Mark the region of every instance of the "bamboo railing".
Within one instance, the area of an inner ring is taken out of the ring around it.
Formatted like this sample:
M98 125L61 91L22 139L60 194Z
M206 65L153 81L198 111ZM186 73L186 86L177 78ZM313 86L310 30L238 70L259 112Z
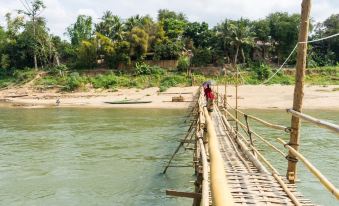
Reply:
M315 124L320 127L327 129L328 129L337 133L339 133L339 126L322 120L317 119L308 115L295 111L292 109L287 109L287 112L291 114L296 117L300 118L311 123Z
M280 150L275 146L260 135L251 129L241 121L237 118L230 112L227 110L231 109L258 122L262 123L264 126L275 129L281 130L286 132L290 132L290 128L281 125L273 124L261 119L245 113L239 110L232 107L227 102L222 105L228 105L228 109L224 108L225 114L233 120L242 127L247 135L248 135L247 129L255 136L258 138L268 146L285 157L286 157L285 153ZM320 182L335 198L339 200L339 190L314 166L300 153L292 147L278 137L279 142L280 142L299 160L303 163L306 167ZM339 126L322 120L317 119L308 115L289 109L286 111L294 116L315 124L320 127L328 129L337 133L339 133ZM277 171L267 159L256 149L254 145L247 141L248 147L257 154L262 161L271 169L273 177L279 182L284 190L286 186L278 175ZM301 205L295 197L288 191L286 191L295 205Z
M278 138L278 141L282 143L283 144L285 148L289 149L289 151L295 155L306 167L320 182L329 192L335 196L338 201L339 199L339 191L323 174L314 166L300 153L290 146L285 142L282 139Z
M213 204L219 206L230 206L234 204L232 196L227 183L226 176L224 169L224 165L222 157L220 153L219 148L217 137L215 131L213 122L210 117L205 106L204 108L204 112L206 123L208 136L208 140L210 160L210 183L212 199Z

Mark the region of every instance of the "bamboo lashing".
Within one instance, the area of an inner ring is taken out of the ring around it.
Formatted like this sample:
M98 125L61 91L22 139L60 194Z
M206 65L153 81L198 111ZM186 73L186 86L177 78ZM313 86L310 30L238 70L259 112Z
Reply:
M308 115L295 111L292 109L287 109L287 112L291 114L296 117L300 118L311 123L315 124L320 127L327 129L328 129L337 133L339 133L339 126L322 120L320 120Z
M279 138L277 138L279 142L283 144L285 148L289 149L290 152L299 159L314 176L317 177L321 184L332 194L339 200L339 191L323 174L314 166L300 153L287 144L286 142Z
M215 131L213 123L209 115L206 107L204 107L204 112L206 123L207 123L208 141L210 156L210 173L211 189L212 199L213 205L220 206L229 206L234 205L234 202L226 180L226 173L225 175L223 160L218 147L218 142Z

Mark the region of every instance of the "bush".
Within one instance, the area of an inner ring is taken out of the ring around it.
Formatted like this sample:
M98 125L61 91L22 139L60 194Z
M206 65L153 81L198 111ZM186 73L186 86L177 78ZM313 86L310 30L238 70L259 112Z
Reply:
M75 72L73 73L71 73L66 79L66 83L64 89L64 90L69 91L73 91L79 88L85 84L86 82L85 83L85 78L81 77L80 77L79 73Z
M268 78L269 78L270 74L271 74L271 70L270 66L262 63L260 65L254 68L254 70L256 74L258 79L260 80L264 80Z
M151 74L151 66L144 63L137 62L135 66L135 69L136 75L147 75Z
M185 56L181 56L178 61L178 65L177 67L179 71L185 71L189 68L190 64L190 62L189 57Z
M199 48L194 51L194 56L192 58L192 64L196 66L205 66L211 63L212 61L212 54L210 49L206 48ZM221 61L217 62L220 63L220 62Z
M24 70L15 70L13 73L13 75L16 79L16 83L24 83L29 81L33 79L36 75L36 71L29 68L25 68Z
M119 82L119 77L112 73L108 75L99 75L91 79L91 83L92 83L94 88L104 88L108 89L109 88L113 88L117 86Z
M179 75L181 76L177 75L174 75L176 76L171 76L165 77L165 78L161 80L160 85L160 92L165 91L169 88L172 87L178 86L180 84L185 84L186 86L187 81L186 77Z
M48 69L50 74L54 75L58 75L63 76L67 73L68 73L69 69L66 65L62 64L61 65L53 67L52 67Z
M163 75L165 74L165 70L158 66L151 66L147 64L143 63L136 63L135 69L136 75L152 75L150 74L157 75Z

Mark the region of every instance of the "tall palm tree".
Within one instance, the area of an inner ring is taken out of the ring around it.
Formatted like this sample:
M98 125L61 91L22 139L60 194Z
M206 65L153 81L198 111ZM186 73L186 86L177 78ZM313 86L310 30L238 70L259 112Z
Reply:
M254 44L254 40L253 33L250 28L248 20L242 19L242 18L238 21L232 22L230 25L230 29L231 33L230 38L230 44L235 48L234 63L235 65L237 62L238 55L240 49L243 61L244 62L245 62L245 58L244 49L243 51L244 46L253 46Z

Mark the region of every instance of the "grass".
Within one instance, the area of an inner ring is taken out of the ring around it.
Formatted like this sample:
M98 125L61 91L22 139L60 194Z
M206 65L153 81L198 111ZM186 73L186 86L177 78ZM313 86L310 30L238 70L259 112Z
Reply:
M143 74L127 74L110 72L93 76L85 73L71 72L63 76L56 73L51 73L35 81L35 86L46 87L50 87L57 86L66 91L73 91L75 90L84 91L91 87L96 88L108 89L115 91L119 88L132 88L143 89L151 87L159 87L161 92L166 90L171 87L182 86L200 85L206 80L213 79L219 84L225 84L224 76L219 78L197 74L193 74L192 78L187 78L185 73L172 72L166 71L160 68L152 68L149 70L142 68ZM306 84L317 85L339 85L339 76L338 67L324 67L320 68L314 68L310 69L310 73L305 78ZM17 70L11 75L0 76L0 89L11 85L22 84L31 80L35 77L37 71L31 70ZM239 83L255 85L261 84L265 81L259 78L257 70L253 69L243 69L239 78ZM290 85L294 84L294 75L286 75L279 73L266 84L273 84ZM228 84L235 84L236 80L234 76L227 75L227 80ZM269 76L273 73L270 71Z

